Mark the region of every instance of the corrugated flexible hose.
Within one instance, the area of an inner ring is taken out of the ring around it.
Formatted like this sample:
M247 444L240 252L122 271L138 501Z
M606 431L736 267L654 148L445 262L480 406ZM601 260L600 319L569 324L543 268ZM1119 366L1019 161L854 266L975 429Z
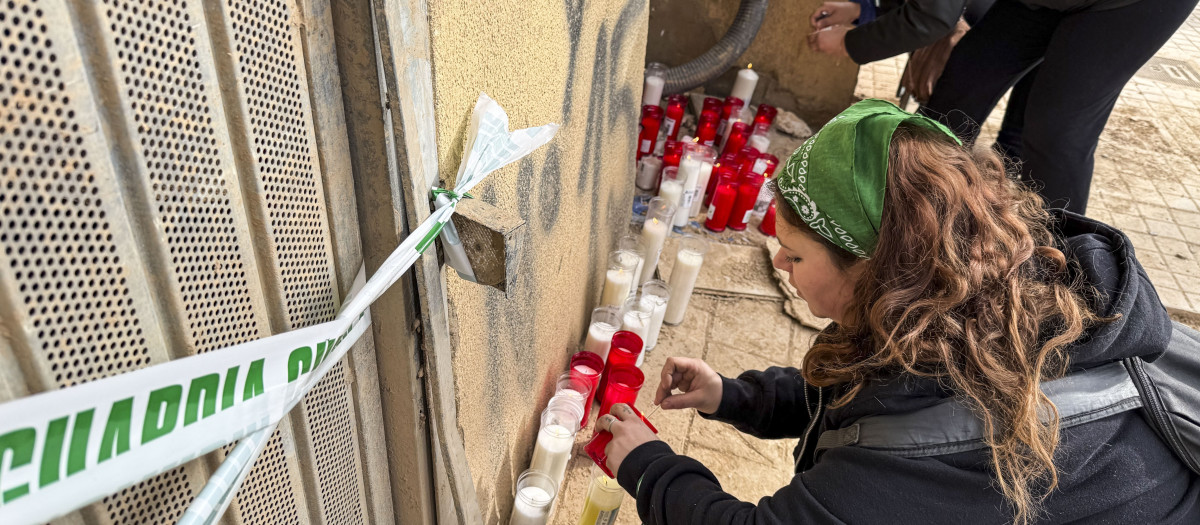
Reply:
M725 34L715 45L702 55L682 65L667 69L664 90L668 94L681 93L701 85L719 76L729 69L742 54L746 51L753 41L764 20L769 0L742 0L737 14L731 26Z

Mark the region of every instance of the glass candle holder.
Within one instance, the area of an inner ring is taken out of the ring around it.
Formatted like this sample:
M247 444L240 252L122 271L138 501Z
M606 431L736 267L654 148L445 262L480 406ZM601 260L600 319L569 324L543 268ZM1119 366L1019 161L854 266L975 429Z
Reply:
M692 202L692 206L688 211L688 217L693 217L697 216L702 208L702 202L707 191L717 158L715 148L704 146L697 144L697 149L699 153L703 154L700 171L695 190L695 194Z
M776 205L773 199L772 199L759 226L759 230L765 235L772 236L776 236Z
M753 121L754 133L761 133L765 135L769 130L775 119L778 113L777 108L766 104L759 104Z
M637 258L626 252L618 250L610 252L606 275L606 279L601 298L600 306L622 306L627 298L634 283Z
M751 129L749 124L742 122L732 122L731 129L723 145L722 153L738 152L747 145Z
M717 97L706 97L703 101L702 107L702 111L713 111L719 114L723 105L723 100Z
M647 64L644 74L644 84L642 104L658 106L660 104L665 83L666 72L668 68L665 64L654 62Z
M678 177L682 182L683 192L673 222L674 228L681 228L687 225L690 217L688 213L697 194L697 186L705 157L704 151L711 148L695 143L686 143L683 148L683 152L679 166Z
M665 133L665 137L670 140L676 140L680 129L679 125L682 121L688 100L687 96L683 94L673 94L668 97L667 101L663 128Z
M585 403L587 399L591 398L593 385L589 379L578 374L571 370L560 375L556 383L555 397L561 396L568 399L577 400L580 407L587 411ZM580 429L584 425L581 422Z
M684 189L684 180L680 179L679 167L665 167L663 170L659 188L658 196L671 203L674 208L678 210L682 201ZM673 217L671 217L669 222L673 222Z
M702 204L702 208L706 211L711 202L712 195L723 172L731 171L735 177L740 167L740 163L735 154L727 154L721 156L719 160L714 166L714 171L706 189L705 197Z
M718 124L718 135L724 137L729 133L731 123L741 112L745 104L744 100L737 97L730 96L725 99L721 110L720 121Z
M593 309L587 335L584 344L584 351L593 353L599 356L602 361L607 357L614 333L620 329L621 321L620 308L613 306L605 306Z
M676 212L676 207L666 199L658 196L649 201L646 220L643 225L641 237L644 259L642 270L638 280L639 284L651 279L657 266L663 246L672 226L672 220Z
M642 108L638 147L636 158L638 160L645 156L649 155L654 151L663 117L663 109L657 105L645 105Z
M635 404L639 392L644 382L644 375L641 370L633 366L619 366L611 370L607 379L606 388L598 417L609 413L613 405L620 403L624 403L631 406Z
M596 400L602 403L610 371L616 367L627 366L635 367L640 355L644 348L644 342L637 334L626 331L618 331L614 336L607 361L596 392Z
M570 373L589 382L590 387L588 395L584 403L584 412L580 424L581 428L586 427L592 405L595 398L601 374L604 368L604 359L594 353L587 351L581 351L572 356L569 367ZM611 344L611 335L608 342Z
M714 190L708 211L705 227L714 232L721 232L725 229L733 210L733 206L737 196L737 184L733 170L723 170L717 175L720 177Z
M719 112L710 110L704 110L701 114L698 120L697 129L697 140L700 144L711 147L715 145L716 138L718 134L718 129L720 116Z
M751 135L746 145L761 153L766 153L770 145L770 139L764 134L758 134L756 133Z
M517 482L513 508L509 521L509 525L543 525L547 523L551 506L556 496L558 485L546 474L530 469L520 475Z
M737 188L737 194L732 206L732 210L727 223L728 227L736 231L744 231L755 206L765 180L763 176L752 171L744 175Z
M602 471L610 477L616 477L607 466L607 455L605 451L607 444L614 438L610 432L602 430L595 433L592 438L584 447L585 452ZM638 410L636 406L631 404L630 407L634 412L647 426L651 431L657 434L657 430L643 414Z
M584 509L577 525L598 525L615 523L624 495L624 491L616 480L606 474L597 466L592 469L589 486L584 505Z
M638 162L637 169L637 174L635 180L635 186L640 189L648 191L654 190L657 186L658 178L662 168L662 160L653 156L645 156Z
M753 171L757 173L761 173L765 179L771 179L779 163L778 158L771 154L766 154L759 157L755 164ZM761 188L757 197L752 214L752 216L761 216L765 214L770 203L773 199L773 194L769 186L764 184ZM761 164L762 170L759 171Z
M554 483L555 489L559 486L564 476L571 453L583 408L576 409L572 404L561 402L549 404L542 413L541 422L529 470L534 470L549 476Z
M645 355L645 342L649 340L651 321L653 314L653 308L645 308L639 296L628 299L623 309L623 317L622 330L632 332L638 335L643 340L643 347L635 362L635 366L640 367L644 361Z
M654 279L643 284L639 300L643 309L650 309L652 313L649 333L645 341L643 355L656 347L670 297L670 287L665 281Z
M639 277L643 272L645 253L645 247L641 236L630 234L622 236L618 239L617 248L620 251L636 254L637 262L634 275ZM634 296L637 288L636 283L630 290L630 297Z
M675 262L671 274L669 284L671 294L664 320L665 324L678 325L683 321L685 313L708 248L708 243L698 237L690 235L686 235L680 240Z

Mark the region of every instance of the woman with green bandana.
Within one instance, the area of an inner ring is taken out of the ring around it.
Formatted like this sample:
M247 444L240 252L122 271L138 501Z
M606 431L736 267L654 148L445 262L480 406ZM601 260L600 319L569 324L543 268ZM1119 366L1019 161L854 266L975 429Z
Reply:
M655 402L668 410L690 409L764 439L798 439L793 482L757 502L743 502L724 492L713 474L696 460L675 453L622 404L596 423L613 433L607 464L635 500L643 523L1200 523L1200 483L1136 411L1096 412L1084 423L1061 424L1041 387L1051 380L1136 356L1152 361L1166 350L1172 324L1122 233L1101 223L1063 211L1044 211L1039 198L1008 176L1002 161L989 150L971 151L940 124L881 101L867 99L842 112L792 154L775 183L781 250L775 261L816 314L833 320L796 368L784 365L725 379L700 360L671 357L664 366ZM937 441L896 453L858 443L859 424L943 406L959 402L961 417L930 422L916 434L954 433L939 426L967 418L984 428L974 447Z

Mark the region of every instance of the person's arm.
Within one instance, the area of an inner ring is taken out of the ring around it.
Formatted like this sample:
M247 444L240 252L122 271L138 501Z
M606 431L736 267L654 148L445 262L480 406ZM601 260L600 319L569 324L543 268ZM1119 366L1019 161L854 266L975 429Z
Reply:
M703 417L729 423L742 432L761 438L770 439L797 437L803 433L810 420L810 399L815 401L818 389L805 382L796 368L771 367L763 371L746 371L736 379L722 378L722 394L719 408L712 414L698 413Z
M891 57L930 45L952 31L963 12L967 0L910 0L895 8L879 14L874 21L860 25L846 33L844 43L846 52L855 63L863 64Z
M796 475L790 483L769 497L762 498L757 505L741 501L724 491L711 471L692 458L675 454L667 444L661 441L651 441L633 450L621 464L617 473L618 482L630 494L635 496L638 514L643 523L650 525L691 524L827 523L839 521L818 500L804 483L804 475ZM748 465L744 468L763 468Z

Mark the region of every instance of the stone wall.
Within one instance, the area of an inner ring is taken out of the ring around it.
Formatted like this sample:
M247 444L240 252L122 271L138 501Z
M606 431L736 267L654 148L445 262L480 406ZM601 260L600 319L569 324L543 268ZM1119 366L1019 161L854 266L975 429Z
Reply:
M541 409L552 394L553 384L582 338L590 311L599 296L605 256L628 221L633 189L633 162L647 29L647 0L489 0L431 0L430 14L439 164L442 178L452 185L463 149L470 110L482 90L508 110L512 129L553 122L563 125L555 139L526 159L493 173L472 193L488 203L520 214L526 220L518 278L506 293L449 276L448 285L459 419L480 504L488 524L507 521L515 479L529 464Z
M809 51L805 37L810 33L808 17L821 4L821 0L776 1L769 3L764 22L753 43L734 68L705 86L707 93L725 97L732 86L737 70L750 63L761 76L753 103L765 102L796 113L815 129L853 102L858 67L848 57L836 58ZM647 60L674 66L687 62L708 50L723 36L736 15L741 0L649 0L649 29L647 45Z

